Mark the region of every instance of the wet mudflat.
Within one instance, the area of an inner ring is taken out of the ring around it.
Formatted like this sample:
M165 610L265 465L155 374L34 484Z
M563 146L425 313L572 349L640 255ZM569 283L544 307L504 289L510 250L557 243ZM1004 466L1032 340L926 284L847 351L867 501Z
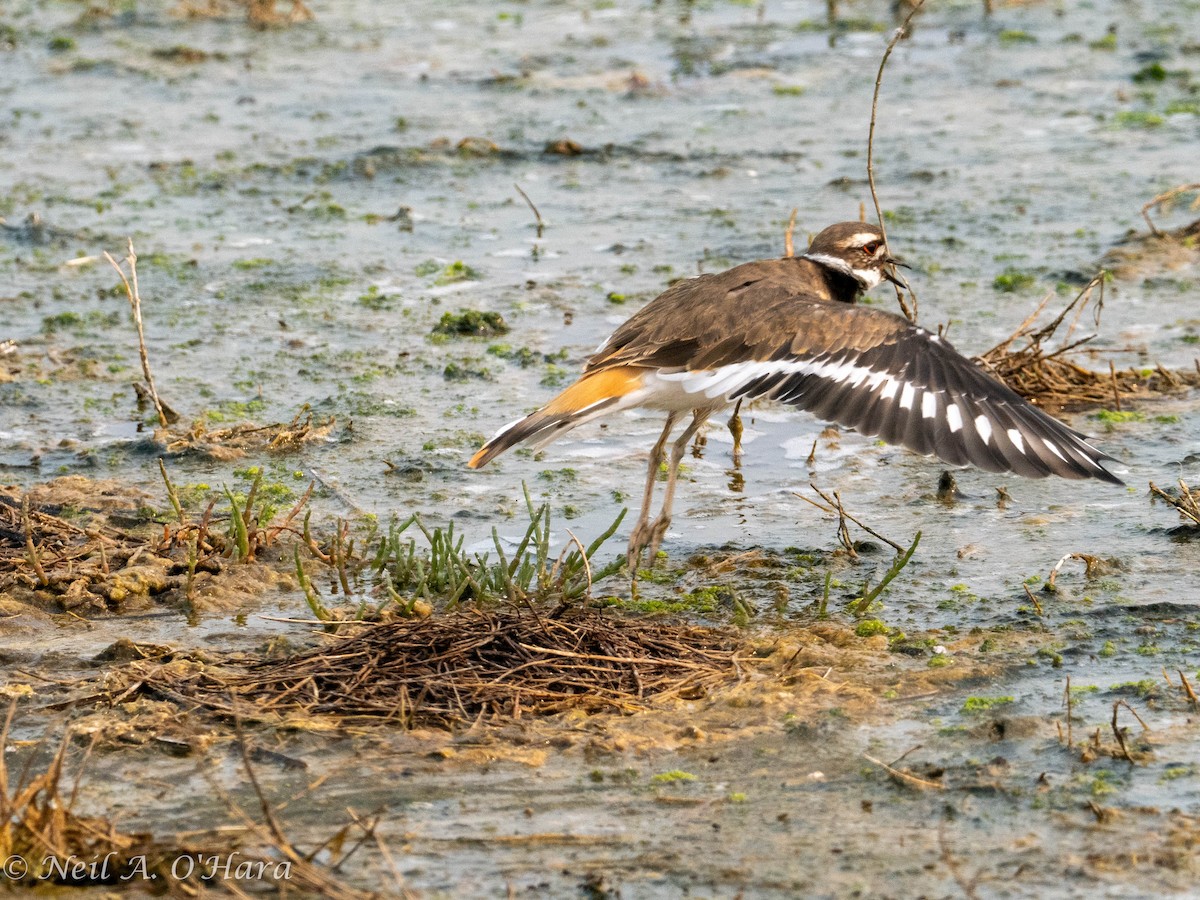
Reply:
M293 844L312 850L357 816L379 816L370 838L334 876L343 887L430 896L919 896L1150 896L1191 890L1197 876L1200 765L1193 686L1200 682L1200 546L1146 486L1200 481L1200 412L1195 391L1177 390L1063 413L1125 464L1127 488L958 473L959 499L937 500L937 464L769 405L748 411L741 467L719 422L687 465L665 558L633 595L620 574L591 587L612 617L672 615L734 632L740 663L702 692L655 699L622 713L495 714L454 724L333 718L300 704L271 720L239 708L243 729L184 690L187 676L281 658L322 638L309 605L295 559L336 619L387 606L384 572L410 615L422 581L397 555L340 579L338 562L379 548L393 517L455 532L470 553L515 548L529 525L522 485L551 508L553 557L574 532L587 545L638 499L644 459L661 421L633 414L471 474L462 465L485 436L552 396L610 330L674 279L780 253L793 207L798 240L871 204L864 171L871 87L894 21L887 3L796 3L327 3L308 21L254 27L242 5L11 3L0 16L0 217L0 422L5 548L0 634L6 692L18 697L8 772L47 758L67 724L77 752L96 736L76 807L164 843L232 847L230 798L261 822L242 751ZM993 16L965 0L926 11L888 63L876 137L876 176L892 247L912 265L922 323L976 354L1008 336L1048 292L1059 309L1105 264L1113 268L1098 326L1089 307L1073 335L1098 334L1075 359L1092 369L1194 371L1200 329L1200 285L1194 245L1121 244L1153 196L1196 179L1194 148L1200 135L1200 8L1191 3L998 4ZM159 391L182 418L166 438L130 387L142 374L125 294L101 252L119 257L135 243L148 351ZM917 553L863 617L846 609L894 560L886 544L847 553L809 481L883 535ZM1163 229L1193 221L1186 196L1155 219ZM620 556L629 521L592 558L597 568ZM240 535L233 520L249 506L263 531ZM139 672L176 692L141 692ZM157 461L161 455L181 510L174 510ZM540 232L516 182L546 220Z

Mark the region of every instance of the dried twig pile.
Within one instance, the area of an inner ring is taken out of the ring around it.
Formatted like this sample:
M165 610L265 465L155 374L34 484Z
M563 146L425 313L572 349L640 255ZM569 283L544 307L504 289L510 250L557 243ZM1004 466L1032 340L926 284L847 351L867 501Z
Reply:
M231 841L229 829L224 829L223 842L200 844L161 840L148 833L125 833L108 817L84 816L76 811L86 766L95 745L94 739L78 760L73 784L66 777L68 751L76 742L69 730L45 766L40 768L34 755L27 758L19 770L10 771L5 753L0 753L0 855L5 883L15 886L71 885L79 888L155 883L154 895L170 892L172 896L208 896L204 882L220 893L248 897L238 886L285 895L290 892L333 900L358 900L374 896L342 884L334 872L366 839L374 839L379 817L357 817L320 847L336 847L333 866L327 867L313 861L315 854L303 854L288 841L256 780L243 745L243 760L262 807L266 824L257 823L229 797L224 798L245 825ZM0 721L0 747L7 748L16 708L15 700ZM360 842L352 841L354 829L363 833ZM412 894L402 889L394 895L407 899Z
M1012 334L978 358L981 363L1018 393L1039 405L1063 408L1110 405L1119 410L1123 401L1200 385L1200 364L1195 372L1171 372L1160 366L1148 374L1133 369L1119 370L1112 367L1106 373L1085 368L1066 357L1092 339L1093 335L1075 338L1075 330L1094 293L1098 291L1095 316L1097 322L1103 302L1104 273L1091 280L1053 320L1041 327L1034 326L1052 295L1048 296ZM1051 348L1049 344L1070 315L1070 323L1057 347ZM1020 341L1025 342L1017 350L1012 346Z
M1176 510L1185 521L1184 525L1179 526L1180 533L1187 533L1200 532L1200 490L1190 488L1181 478L1178 483L1179 491L1176 496L1157 486L1154 482L1150 482L1150 491L1153 496L1163 500Z
M98 514L85 521L72 521L55 514L63 509L52 502L46 503L15 488L0 488L0 592L19 587L44 589L61 596L66 609L95 597L93 592L105 593L111 573L135 564L147 548L146 536L132 534L114 526ZM42 493L55 497L54 481Z
M558 616L518 610L490 611L463 610L453 614L367 626L355 633L286 660L254 663L237 673L205 667L198 671L139 664L135 676L145 691L244 718L293 713L394 719L406 725L458 726L493 717L519 718L523 715L546 715L568 710L625 712L643 708L648 698L697 697L735 672L735 633L710 628L618 619L592 611L569 610Z
M290 452L306 444L325 440L333 430L336 419L331 416L314 422L311 412L305 407L288 423L274 423L266 425L243 423L227 428L209 430L203 419L196 420L185 430L163 431L155 433L154 440L160 443L167 454L174 455L196 454L219 460L239 459L249 451Z

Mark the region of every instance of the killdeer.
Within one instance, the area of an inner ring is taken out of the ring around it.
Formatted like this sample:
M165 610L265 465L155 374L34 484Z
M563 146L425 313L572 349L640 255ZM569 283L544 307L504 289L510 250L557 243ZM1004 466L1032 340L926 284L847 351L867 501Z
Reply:
M583 422L636 406L665 411L666 423L651 452L640 514L631 536L626 560L634 573L642 550L649 547L651 562L670 522L678 469L688 443L709 416L741 399L768 398L804 409L821 418L950 463L1035 478L1050 476L1124 483L1101 464L1114 459L1089 444L1085 437L1038 409L954 349L947 341L893 313L856 304L857 298L886 279L904 286L878 226L848 221L821 230L802 256L746 263L718 274L708 274L676 283L620 326L587 361L580 379L540 409L504 427L468 461L477 470L509 448L526 442L540 448ZM674 426L687 413L692 417L672 446L661 514L648 521L656 477Z

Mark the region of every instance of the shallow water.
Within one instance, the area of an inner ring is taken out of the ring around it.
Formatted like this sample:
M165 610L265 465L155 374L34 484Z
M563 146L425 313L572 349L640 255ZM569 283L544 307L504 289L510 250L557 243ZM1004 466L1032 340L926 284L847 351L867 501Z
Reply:
M471 543L523 531L521 483L567 512L576 535L596 535L639 494L646 452L661 422L633 414L581 430L533 458L512 453L478 474L462 466L482 438L552 396L610 330L674 278L780 253L789 212L798 206L797 240L869 206L864 153L874 75L893 23L883 2L843 3L843 27L829 28L823 3L325 3L311 25L255 32L237 18L184 20L144 3L85 20L75 4L10 3L0 64L0 214L14 227L36 212L46 228L0 233L0 337L17 341L0 394L3 477L19 484L77 472L159 487L154 454L136 441L137 354L125 304L100 253L137 245L149 349L161 394L187 416L286 422L305 404L339 421L330 441L282 459L171 463L177 482L221 484L250 462L300 486L317 477L322 510L452 519ZM839 735L826 782L804 782L814 744L761 736L709 763L652 758L644 772L704 765L706 786L744 776L749 804L678 806L639 801L632 812L584 778L589 764L574 758L492 776L468 768L411 790L440 801L406 806L403 828L423 834L408 882L435 895L572 885L582 858L640 895L818 892L833 896L954 891L935 833L944 799L860 779L862 749L891 760L916 743L945 764L994 752L965 736L938 737L962 718L963 693L1013 695L1023 717L1057 714L1066 678L1101 688L1088 720L1107 721L1110 685L1196 671L1200 544L1171 540L1174 514L1147 501L1146 482L1200 481L1200 407L1193 393L1142 406L1145 419L1108 428L1088 416L1067 417L1126 465L1129 488L958 473L963 499L949 507L932 499L940 466L849 433L828 440L811 417L769 406L750 412L741 473L733 472L728 434L714 424L703 457L689 460L666 549L674 561L713 546L835 548L834 522L797 497L812 480L887 537L906 545L921 530L919 553L887 594L879 618L908 632L1030 626L1023 582L1043 579L1070 552L1117 560L1113 572L1087 581L1074 560L1058 576L1059 594L1042 596L1053 654ZM984 19L978 2L937 3L890 59L879 111L874 167L893 248L911 263L924 325L947 323L961 350L980 353L1010 333L1048 290L1076 291L1157 192L1196 179L1199 3L1019 4ZM1074 892L1063 871L1121 897L1140 893L1130 877L1088 861L1085 844L1095 837L1074 793L1064 813L1030 815L1030 799L954 795L963 848L1002 846L1015 870L1031 840L1030 880L987 885L997 897ZM1089 365L1192 367L1200 315L1196 264L1110 284ZM1200 812L1194 727L1186 710L1163 703L1152 723L1169 747L1120 783L1104 804ZM195 630L160 619L103 623L52 642L86 652L117 636L200 644L210 630L277 631L279 624L214 616ZM595 852L454 841L485 834L534 805L530 830L625 831ZM501 312L512 331L501 338L433 339L440 316L466 308ZM1041 733L998 750L1016 767L1081 772ZM894 888L878 848L900 838L911 867ZM996 290L995 277L1012 269L1035 278L1013 294ZM845 571L848 590L887 564L867 561ZM1178 871L1154 866L1157 889L1179 888ZM525 189L547 223L541 236L514 183ZM811 586L795 587L788 613L818 599ZM578 157L543 152L565 138L585 149ZM439 285L458 260L478 277ZM858 812L860 790L876 799L874 818ZM301 614L298 595L266 611ZM812 819L810 805L850 812Z

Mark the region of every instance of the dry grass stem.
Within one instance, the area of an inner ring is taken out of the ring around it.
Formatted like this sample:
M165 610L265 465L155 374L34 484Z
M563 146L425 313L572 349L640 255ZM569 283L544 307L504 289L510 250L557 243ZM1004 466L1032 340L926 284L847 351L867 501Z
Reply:
M1177 670L1181 680L1181 686L1189 701L1195 706L1200 707L1200 698L1193 689L1186 675L1182 669Z

